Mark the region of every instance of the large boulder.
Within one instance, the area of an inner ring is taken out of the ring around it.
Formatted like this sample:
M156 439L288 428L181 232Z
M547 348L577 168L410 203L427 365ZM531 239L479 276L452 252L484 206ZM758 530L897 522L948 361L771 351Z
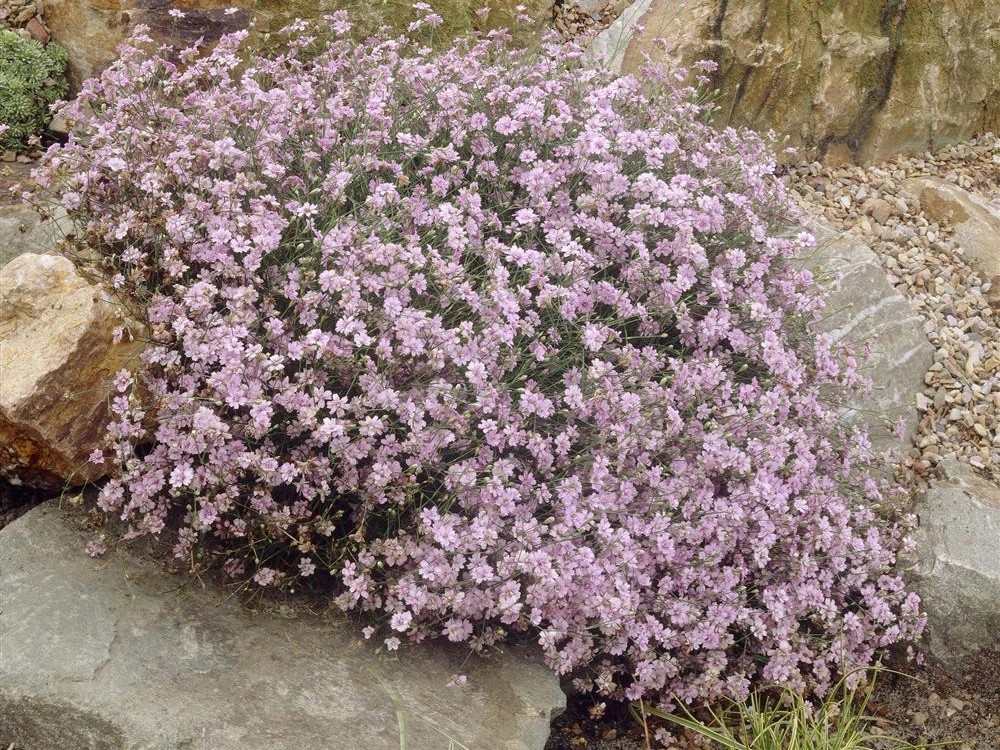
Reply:
M337 9L351 10L360 28L372 29L383 23L401 31L415 18L412 0L383 0L378 3L360 0L47 0L45 18L55 39L68 50L69 57L68 72L72 90L77 90L83 80L100 73L115 57L116 49L136 24L146 25L154 39L177 46L186 46L201 38L212 40L223 34L252 25L261 34L277 30L295 18L314 20ZM468 0L433 0L429 3L445 22L435 35L442 42L481 26L475 11L485 4L491 10L485 27L515 27L518 41L530 39L551 17L554 0L489 0L473 3ZM531 21L526 24L515 23L519 4ZM185 16L170 15L171 10L180 10Z
M973 133L1000 128L1000 17L994 2L979 0L775 0L639 0L623 14L630 21L606 31L596 43L601 50L619 50L612 63L631 72L643 64L644 56L686 64L708 58L720 64L715 78L721 123L751 127L762 132L772 129L812 155L842 159L879 160L899 152L923 150L970 137ZM641 31L625 39L639 24Z
M70 261L59 256L28 253L20 255L0 270L0 478L29 486L53 489L95 480L104 474L105 468L87 459L102 440L109 420L109 400L115 374L135 361L143 345L127 336L116 344L115 330L124 327L135 335L141 331L137 324L127 320L104 288L93 285L79 275Z
M219 589L165 574L143 556L122 555L111 563L87 559L72 517L51 503L33 509L0 532L0 637L4 653L0 669L0 745L35 750L178 750L293 750L323 748L347 750L442 750L451 747L473 750L543 750L552 718L566 705L557 677L518 646L485 658L470 656L467 647L435 644L402 647L398 654L380 655L357 635L358 626L336 616L322 619L303 609L283 606L274 613L248 611Z
M910 179L904 182L903 189L917 200L924 215L928 220L953 228L954 239L964 252L964 258L980 275L984 281L990 281L994 287L1000 287L1000 209L985 200L946 180L932 177Z
M997 634L1000 630L1000 488L974 474L970 466L954 461L943 461L941 465L943 478L933 483L918 506L919 527L917 537L919 572L917 585L928 620L926 634L929 655L947 667L962 669L965 658L977 652L997 648Z
M925 376L934 360L934 350L923 331L922 319L888 281L878 257L856 235L837 233L818 221L811 221L807 227L817 236L817 247L801 261L813 274L827 297L820 327L837 341L849 344L860 357L864 349L871 350L866 369L872 387L870 397L854 400L845 416L846 422L866 424L875 452L897 454L910 442L918 421L916 398L923 389ZM901 420L905 428L903 446L897 433L897 425Z

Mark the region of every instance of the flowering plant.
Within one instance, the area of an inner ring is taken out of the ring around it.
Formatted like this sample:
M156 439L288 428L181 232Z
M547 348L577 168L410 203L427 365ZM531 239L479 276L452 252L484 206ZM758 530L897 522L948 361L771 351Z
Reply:
M178 558L213 550L225 556L224 571L268 587L330 574L342 608L384 616L387 646L438 636L484 648L515 632L534 632L551 666L606 694L629 698L673 694L685 701L744 694L757 679L824 690L836 672L870 661L875 650L918 632L917 601L892 570L904 528L877 513L886 500L867 473L865 440L836 441L836 413L820 396L855 381L854 364L809 330L820 308L807 275L787 262L812 240L777 232L792 211L765 143L748 132L712 129L684 75L651 65L638 77L619 77L584 66L580 48L547 43L536 57L510 48L499 31L436 54L397 37L350 42L348 16L335 14L328 40L293 26L288 52L268 57L242 54L243 33L224 37L207 57L187 51L175 65L139 34L100 78L89 81L69 114L90 143L50 150L44 176L76 223L79 248L92 248L118 288L142 305L150 339L137 375L120 374L108 450L96 457L117 467L98 504L131 524L129 536L173 530Z

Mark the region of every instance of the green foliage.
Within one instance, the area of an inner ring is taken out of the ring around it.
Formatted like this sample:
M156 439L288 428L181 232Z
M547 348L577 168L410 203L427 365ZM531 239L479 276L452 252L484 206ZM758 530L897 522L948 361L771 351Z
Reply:
M53 43L44 46L33 40L25 40L12 30L0 30L0 150L20 150L26 147L28 138L43 129L50 120L50 105L67 94L68 87L65 76L66 51Z
M787 688L776 694L753 693L747 701L731 703L721 711L707 709L707 721L700 720L687 710L681 709L679 713L668 713L638 703L631 706L633 716L649 731L649 719L662 719L710 740L712 749L735 750L927 750L941 745L915 745L886 734L875 728L867 711L875 682L874 677L862 691L849 687L847 678L841 679L821 702L815 703L808 700L799 692Z

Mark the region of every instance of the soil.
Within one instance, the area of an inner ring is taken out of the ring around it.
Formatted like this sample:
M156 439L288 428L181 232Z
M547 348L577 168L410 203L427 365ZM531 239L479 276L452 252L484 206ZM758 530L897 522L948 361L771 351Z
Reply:
M33 507L59 494L48 490L40 490L0 481L0 529L11 523Z
M950 674L933 665L899 670L904 674L885 673L876 686L872 702L872 712L886 723L887 730L912 744L954 742L956 750L1000 750L1000 651L980 653L965 663L960 672Z

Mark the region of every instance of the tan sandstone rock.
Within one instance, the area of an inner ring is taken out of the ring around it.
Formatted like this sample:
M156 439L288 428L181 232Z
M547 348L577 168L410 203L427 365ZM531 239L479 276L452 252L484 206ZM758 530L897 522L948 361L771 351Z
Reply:
M1000 211L983 199L950 182L939 178L928 177L910 179L904 183L904 190L919 201L922 211L928 220L953 227L955 240L964 251L964 257L985 281L990 281L994 287L1000 287Z
M118 306L109 300L107 292L82 278L69 260L58 256L25 253L0 269L0 477L20 484L55 489L67 482L76 485L102 477L105 468L88 462L88 456L101 442L109 417L108 402L115 373L134 362L143 345L136 341L113 342L114 331L125 324ZM135 333L139 328L131 322L130 328Z
M638 69L647 53L655 59L689 64L699 59L714 59L720 66L715 78L721 123L749 127L762 132L770 129L813 156L876 161L899 152L921 151L1000 127L1000 16L993 3L980 0L770 0L638 0L623 16L634 20L609 28L595 44L602 50L623 48L615 60L626 72ZM637 23L643 30L629 37Z
M228 15L223 11L230 6L239 6L240 2L220 2L213 3L183 2L171 3L137 0L47 0L45 18L54 38L68 51L67 75L73 90L77 90L84 80L101 72L116 56L116 50L136 24L149 25L151 35L160 41L186 46L203 36L208 40L216 39L223 34L245 27L249 20L246 11ZM185 17L180 19L167 15L172 8L185 12Z

